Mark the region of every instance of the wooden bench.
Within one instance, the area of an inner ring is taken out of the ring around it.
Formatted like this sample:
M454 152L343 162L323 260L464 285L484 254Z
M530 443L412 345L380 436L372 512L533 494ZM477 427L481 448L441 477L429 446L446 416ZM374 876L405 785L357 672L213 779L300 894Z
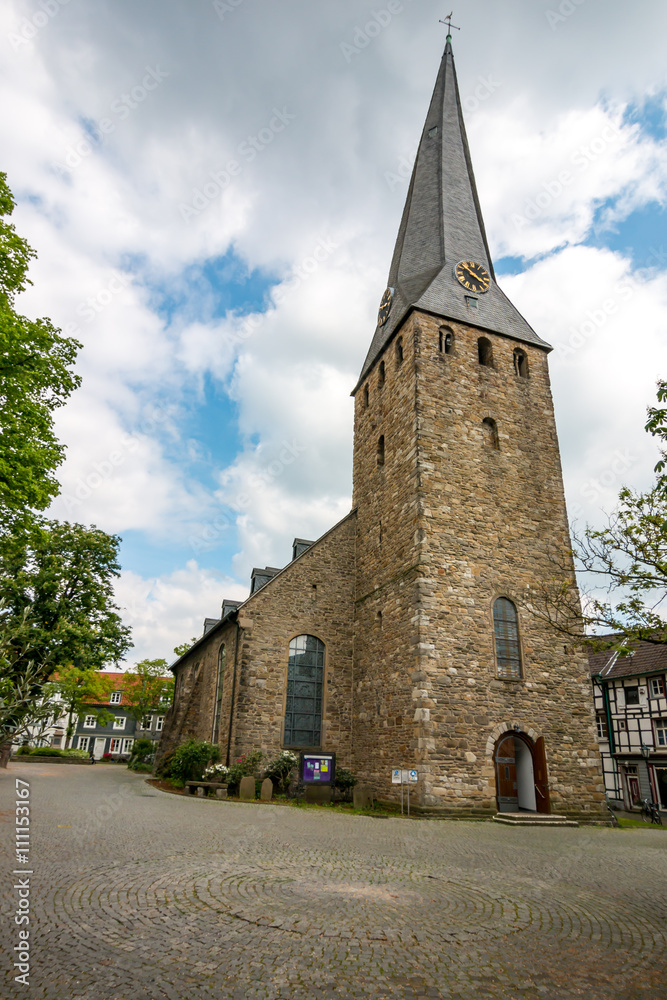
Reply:
M185 786L186 793L195 794L200 797L204 797L214 792L216 797L222 799L227 799L227 784L219 782L195 781L186 781Z

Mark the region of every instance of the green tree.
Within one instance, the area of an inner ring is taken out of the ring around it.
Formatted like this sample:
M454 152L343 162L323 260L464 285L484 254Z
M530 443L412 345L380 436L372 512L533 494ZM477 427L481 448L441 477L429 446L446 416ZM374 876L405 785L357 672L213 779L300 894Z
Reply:
M71 393L80 383L80 378L71 371L81 345L74 339L62 336L48 319L31 320L17 313L14 307L15 296L31 283L27 276L29 262L36 254L6 219L12 214L15 204L4 173L0 173L0 433L2 444L0 451L0 529L6 529L16 521L23 523L32 511L44 510L60 490L53 472L63 460L64 448L56 438L53 428L53 411L64 404Z
M144 659L138 663L133 671L128 671L125 675L123 686L124 704L128 711L137 721L141 721L143 717L153 711L161 709L165 711L169 708L173 696L174 680L167 676L168 667L166 659Z
M587 526L582 533L573 532L573 554L578 572L593 582L596 593L584 596L583 609L573 586L545 582L541 594L532 594L527 604L538 617L546 618L561 635L581 640L582 626L588 630L583 642L596 649L611 648L627 655L638 640L660 645L667 643L667 622L665 618L667 591L667 421L667 408L648 407L645 429L660 443L661 456L655 468L656 480L652 488L643 493L624 487L620 490L618 505L602 529ZM667 401L667 382L659 379L657 395L659 404Z
M183 655L198 641L196 637L187 642L185 642L174 647L174 653L179 657Z
M95 716L99 723L104 724L113 719L113 713L98 703L109 701L110 694L115 687L113 679L108 675L91 668L79 668L70 665L59 668L53 679L44 686L42 694L43 704L52 706L59 714L68 716L65 747L69 747L77 724L78 717L83 714Z
M44 685L57 669L71 666L79 670L100 670L105 664L122 658L131 645L128 627L123 624L114 601L113 582L120 569L117 559L119 539L93 527L57 522L42 522L25 531L12 533L0 548L0 675L2 679L2 728L6 737L12 737L33 705L42 697Z

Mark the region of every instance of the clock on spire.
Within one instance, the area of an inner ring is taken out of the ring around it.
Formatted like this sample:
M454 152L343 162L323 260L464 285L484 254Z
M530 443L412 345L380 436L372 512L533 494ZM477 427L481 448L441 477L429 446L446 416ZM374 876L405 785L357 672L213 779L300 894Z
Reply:
M387 288L382 297L376 330L359 379L360 384L413 308L454 321L470 322L473 305L475 326L549 349L497 285L480 205L464 123L450 34L449 33L419 145L389 272ZM449 32L458 27L451 22L452 13L444 20Z

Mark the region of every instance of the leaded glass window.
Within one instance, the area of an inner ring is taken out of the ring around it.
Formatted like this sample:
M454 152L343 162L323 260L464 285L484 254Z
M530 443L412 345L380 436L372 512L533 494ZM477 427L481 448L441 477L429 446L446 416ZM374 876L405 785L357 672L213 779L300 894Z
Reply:
M313 635L301 635L290 641L289 652L287 690L284 736L284 746L317 747L321 746L322 709L325 645Z
M518 629L518 619L515 605L508 598L500 597L494 602L493 611L497 670L499 677L511 679L521 677L521 664Z

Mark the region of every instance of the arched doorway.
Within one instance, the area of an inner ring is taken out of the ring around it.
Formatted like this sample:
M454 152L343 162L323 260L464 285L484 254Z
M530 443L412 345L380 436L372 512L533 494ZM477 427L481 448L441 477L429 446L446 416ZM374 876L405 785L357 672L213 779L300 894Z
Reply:
M525 733L518 731L504 733L496 743L494 755L496 775L497 803L499 812L531 812L550 813L544 741L541 737L535 742Z

